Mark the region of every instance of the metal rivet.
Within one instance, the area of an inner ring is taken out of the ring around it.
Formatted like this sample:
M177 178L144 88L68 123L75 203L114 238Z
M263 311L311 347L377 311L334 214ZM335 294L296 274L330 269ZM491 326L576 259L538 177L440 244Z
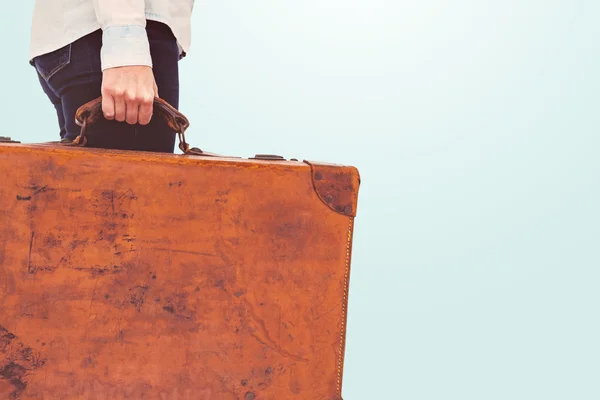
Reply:
M321 172L316 172L315 175L315 180L317 180L318 181L323 179L323 176Z
M352 207L350 206L346 206L344 209L345 214L349 214L348 215L352 213Z
M333 196L331 195L327 195L325 199L328 203L331 203L333 200Z
M245 396L245 400L254 400L255 398L255 394L251 392L247 392Z

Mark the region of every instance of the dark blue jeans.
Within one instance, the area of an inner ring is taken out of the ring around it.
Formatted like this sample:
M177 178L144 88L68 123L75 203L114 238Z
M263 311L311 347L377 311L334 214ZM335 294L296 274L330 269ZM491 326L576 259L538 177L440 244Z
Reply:
M80 127L75 124L75 113L79 107L101 95L102 76L100 54L102 42L102 32L98 30L56 51L37 57L33 60L42 88L55 108L57 113L61 139L73 140L79 135ZM157 117L153 117L148 125L130 125L125 122L111 121L105 119L87 128L88 146L93 147L161 152L174 152L175 134L166 123ZM153 70L160 97L177 109L179 105L179 87L178 64L180 57L179 50L175 37L168 26L154 21L147 21L147 31L153 63Z

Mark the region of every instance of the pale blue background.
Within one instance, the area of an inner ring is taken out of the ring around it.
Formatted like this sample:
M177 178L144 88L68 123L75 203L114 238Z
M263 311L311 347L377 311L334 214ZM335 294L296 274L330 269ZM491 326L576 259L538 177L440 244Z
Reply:
M245 156L260 152L357 165L363 177L354 251L344 394L346 400L506 400L600 400L600 245L599 72L600 0L409 1L359 0L198 1L193 22L194 43L189 57L181 65L183 86L181 108L193 122L189 134L195 144L212 151ZM1 131L25 141L55 141L58 133L52 110L27 63L31 2L13 2L3 15L1 80L3 121Z

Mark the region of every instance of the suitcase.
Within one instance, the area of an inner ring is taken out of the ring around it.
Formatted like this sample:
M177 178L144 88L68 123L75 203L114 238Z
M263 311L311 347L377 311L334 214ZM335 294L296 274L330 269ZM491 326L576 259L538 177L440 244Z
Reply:
M4 138L0 146L0 167L4 174L0 195L0 399L58 399L341 400L352 239L360 178L354 167L284 159L277 156L259 155L248 159L210 155L188 146L183 133L189 122L181 115L165 106L161 115L180 131L182 155L81 147L87 141L83 136L75 143L20 144ZM84 106L78 120L86 127L98 112L98 103Z

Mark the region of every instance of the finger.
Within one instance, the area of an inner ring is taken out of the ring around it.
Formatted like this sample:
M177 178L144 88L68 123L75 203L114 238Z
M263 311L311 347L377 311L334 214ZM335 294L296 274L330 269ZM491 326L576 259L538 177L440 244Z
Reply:
M140 103L139 108L139 112L138 121L140 125L147 125L150 121L152 117L153 111L153 99L149 96Z
M120 97L113 100L115 100L115 119L120 122L121 122L125 121L126 115L126 105L124 99Z
M159 95L158 88L156 82L154 84L154 89L155 97L159 98L160 97Z
M113 98L109 95L104 95L103 93L102 100L102 110L105 118L109 120L113 120L115 117L115 103Z
M138 123L139 104L136 102L132 101L128 101L126 104L126 122L131 125Z

